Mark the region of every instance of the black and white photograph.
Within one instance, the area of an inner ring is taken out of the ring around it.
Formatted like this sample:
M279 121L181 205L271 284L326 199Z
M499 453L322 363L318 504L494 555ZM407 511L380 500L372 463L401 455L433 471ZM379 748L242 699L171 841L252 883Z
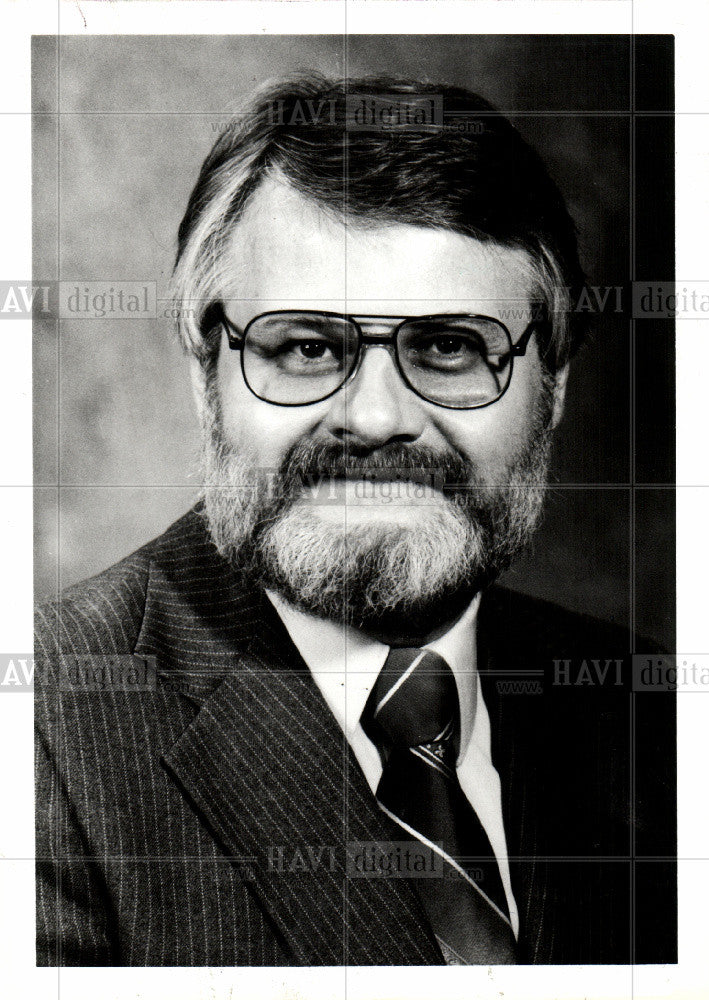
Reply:
M2 690L33 689L32 876L30 961L47 996L88 996L111 968L110 996L178 996L169 969L184 975L182 997L259 996L255 971L278 973L263 997L413 996L528 995L512 966L545 996L581 997L611 996L604 969L633 996L677 996L668 979L686 958L681 898L702 846L678 847L688 784L677 758L684 708L702 709L707 657L683 653L678 559L683 491L678 488L681 330L701 331L709 286L688 269L674 211L690 112L679 113L678 41L671 30L568 31L521 33L505 31L445 17L446 33L319 33L310 3L312 33L31 32L31 281L0 280L0 315L9 334L31 317L34 656L4 653Z
M119 38L35 39L37 274L55 265L59 283L35 342L38 619L36 636L37 808L37 963L104 966L642 964L676 962L674 695L658 690L673 642L673 335L660 281L672 281L672 39L665 36L406 38L349 38Z

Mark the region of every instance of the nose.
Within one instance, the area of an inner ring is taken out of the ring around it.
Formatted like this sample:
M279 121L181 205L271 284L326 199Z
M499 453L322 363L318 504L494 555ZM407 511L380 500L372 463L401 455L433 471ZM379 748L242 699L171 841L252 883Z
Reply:
M421 436L425 425L425 414L422 403L403 381L398 371L390 348L380 345L371 345L365 349L359 368L353 380L349 382L333 397L325 422L329 432L339 440L372 448L380 447L391 442L412 443Z

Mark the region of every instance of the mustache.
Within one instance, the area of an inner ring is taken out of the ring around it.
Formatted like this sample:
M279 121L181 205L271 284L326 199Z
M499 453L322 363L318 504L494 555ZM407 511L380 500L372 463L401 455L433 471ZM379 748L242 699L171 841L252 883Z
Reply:
M362 479L373 481L408 481L425 484L441 490L449 490L461 485L469 485L478 478L472 463L457 452L436 450L425 446L394 442L375 449L335 442L301 441L292 446L286 454L279 470L281 485L287 492L296 491L305 485L310 486L324 478L335 478L347 480Z

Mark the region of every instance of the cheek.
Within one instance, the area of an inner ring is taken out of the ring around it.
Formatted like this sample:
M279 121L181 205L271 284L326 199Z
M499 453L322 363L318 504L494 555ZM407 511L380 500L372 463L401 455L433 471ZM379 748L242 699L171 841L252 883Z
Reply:
M218 370L218 388L221 407L223 431L228 442L243 453L251 455L255 461L266 467L277 467L287 451L295 442L315 429L321 418L318 407L280 407L261 401L250 392L243 379L238 354L220 355Z
M534 413L539 399L541 374L537 358L523 358L516 364L512 382L508 390L502 398L489 406L471 411L438 411L436 421L441 432L461 452L477 464L481 472L492 478L506 469L526 448L534 423Z

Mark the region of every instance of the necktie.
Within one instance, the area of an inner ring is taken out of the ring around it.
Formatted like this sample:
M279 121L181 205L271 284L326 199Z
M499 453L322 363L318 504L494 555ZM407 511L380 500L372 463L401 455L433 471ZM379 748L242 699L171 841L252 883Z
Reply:
M379 806L410 835L434 848L444 861L441 878L416 879L416 887L446 958L466 964L515 964L515 942L497 862L486 834L457 780L456 763L459 750L460 715L456 682L450 667L440 655L426 650L393 648L390 653L366 703L362 718L363 729L381 753L383 772L376 792Z

